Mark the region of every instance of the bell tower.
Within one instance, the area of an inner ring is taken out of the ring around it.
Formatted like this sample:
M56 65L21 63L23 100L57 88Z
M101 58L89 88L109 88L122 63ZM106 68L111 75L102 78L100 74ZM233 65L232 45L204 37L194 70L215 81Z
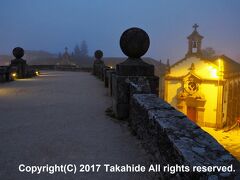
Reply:
M186 57L190 57L194 56L197 57L201 57L202 55L201 46L202 40L204 37L199 34L197 30L198 27L200 27L196 24L194 24L193 27L194 30L193 31L187 38L188 40L188 51L186 55Z

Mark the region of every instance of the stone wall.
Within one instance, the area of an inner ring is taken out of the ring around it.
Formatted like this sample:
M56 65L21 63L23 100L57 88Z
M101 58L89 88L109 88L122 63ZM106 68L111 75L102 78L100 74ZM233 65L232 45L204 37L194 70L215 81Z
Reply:
M126 112L129 112L129 116L128 120L130 128L135 135L139 138L147 152L151 155L153 163L163 166L168 164L173 166L178 165L190 166L190 170L194 166L208 167L209 166L233 166L235 172L213 172L209 173L197 172L180 172L173 174L166 172L157 173L160 179L236 179L236 180L240 178L240 165L238 160L237 160L217 142L214 138L204 131L196 124L190 120L183 114L154 94L151 94L151 87L148 78L140 77L134 79L130 77L124 84L128 86L129 91L122 91L128 93L126 101L131 101ZM115 77L115 71L112 69L106 69L105 74L108 80L108 91L112 93L112 88L116 88L117 81L110 80ZM113 109L114 107L114 94L109 93L109 95L113 97Z
M131 28L123 33L120 40L121 51L129 57L126 61L117 65L115 70L102 66L95 70L101 74L93 73L102 80L104 80L105 87L108 87L109 95L112 96L112 108L108 108L106 112L111 116L128 121L131 130L141 141L143 146L152 157L153 164L160 164L161 167L169 165L178 169L178 172L174 173L167 171L161 171L157 173L159 179L181 179L185 180L200 179L205 179L216 180L221 179L240 180L240 165L238 160L236 159L227 151L212 137L184 115L166 102L156 96L158 89L159 78L154 76L153 66L147 64L139 58L147 51L149 44L148 36L145 32L137 28ZM199 172L199 169L213 168L217 166L219 168L222 166L233 168L235 172L229 170L229 172L224 171L218 172L203 171ZM186 171L189 167L189 172ZM197 166L198 171L195 170Z
M0 82L6 82L8 78L9 74L8 76L8 67L2 67L4 66L0 67Z
M65 71L75 71L88 72L92 72L93 68L89 67L90 68L86 67L78 67L70 65L29 65L29 67L39 70L50 70Z
M126 119L129 115L130 99L130 84L136 83L137 84L142 82L140 81L146 81L147 85L148 83L149 93L158 94L158 78L157 78L154 76L148 76L150 77L142 76L118 76L115 74L113 74L112 77L112 84L113 110L115 115L118 119L122 119L122 120Z
M240 165L238 160L237 160L228 152L212 137L197 125L191 121L183 114L175 109L170 105L155 95L151 94L135 94L133 93L131 97L130 112L129 124L132 130L142 142L145 149L152 155L154 162L163 165L176 165L199 166L228 166L232 165L236 172L230 173L196 173L192 172L188 173L177 173L172 175L169 173L161 173L160 175L166 179L170 178L191 179L195 178L200 179L221 179L225 178L230 179L240 179ZM132 89L137 89L133 87Z

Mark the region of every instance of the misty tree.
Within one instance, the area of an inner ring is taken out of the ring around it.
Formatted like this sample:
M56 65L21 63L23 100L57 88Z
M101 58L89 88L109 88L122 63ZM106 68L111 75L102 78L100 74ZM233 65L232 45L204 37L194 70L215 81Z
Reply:
M81 56L84 57L88 57L88 48L87 44L85 40L83 40L81 44L81 49L80 47L81 52Z
M62 59L62 54L60 53L62 52L58 53L58 59Z
M79 45L76 45L74 49L74 56L76 57L80 57L81 55L81 51L79 47Z
M215 51L212 47L208 47L204 49L203 48L202 53L204 58L214 58L212 57L216 56L216 52Z

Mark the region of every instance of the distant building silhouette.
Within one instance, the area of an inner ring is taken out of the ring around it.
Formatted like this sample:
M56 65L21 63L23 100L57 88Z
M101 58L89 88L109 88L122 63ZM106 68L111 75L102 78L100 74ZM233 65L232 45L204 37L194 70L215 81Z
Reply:
M70 56L68 52L68 48L66 47L65 46L65 51L63 55L61 56L61 60L60 58L58 63L57 61L57 65L76 65L73 60L71 56Z
M88 57L88 48L87 44L85 40L83 40L81 44L80 51L81 49L81 57Z

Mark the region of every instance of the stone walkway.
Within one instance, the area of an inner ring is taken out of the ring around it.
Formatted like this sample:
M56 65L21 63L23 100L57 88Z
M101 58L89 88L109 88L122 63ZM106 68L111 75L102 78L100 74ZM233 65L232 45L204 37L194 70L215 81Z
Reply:
M207 132L212 136L227 150L240 161L240 127L236 127L235 129L225 132L222 130L216 130L213 128L202 127L203 130Z
M124 173L87 173L83 174L79 173L75 175L58 173L53 175L46 173L38 175L32 175L25 173L19 173L18 168L19 164L32 165L48 165L71 163L80 164L84 163L91 164L101 164L105 163L116 164L140 164L145 165L149 162L146 154L142 149L137 139L131 135L126 125L110 118L105 115L105 109L111 105L111 98L107 96L107 90L103 88L103 83L88 73L80 72L56 72L45 72L39 77L33 79L21 80L9 83L0 84L0 179L8 180L13 179L23 180L42 179L46 180L51 179L62 180L81 179L97 179L104 180L113 179L120 180L149 179L148 175L144 174Z

